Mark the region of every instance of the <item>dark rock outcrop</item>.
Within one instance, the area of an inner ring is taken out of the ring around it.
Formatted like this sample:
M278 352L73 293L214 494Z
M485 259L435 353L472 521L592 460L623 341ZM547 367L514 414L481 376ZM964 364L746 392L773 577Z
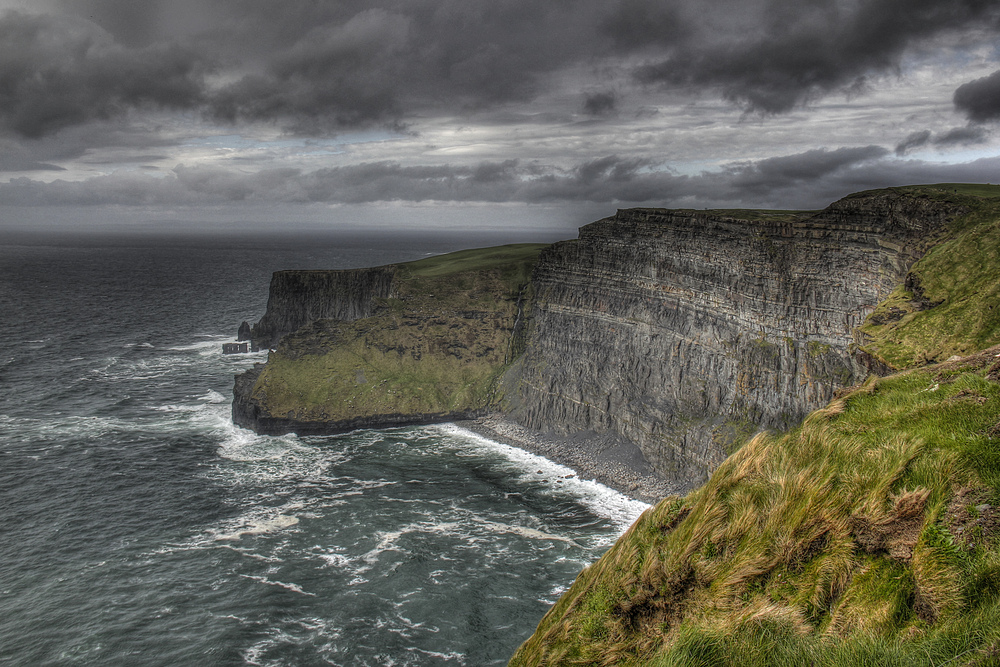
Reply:
M374 311L375 299L392 297L393 279L396 269L394 265L371 268L329 271L311 270L277 271L272 276L266 313L263 318L252 327L250 337L255 346L262 348L273 347L284 336L311 322L322 319L349 321L371 316Z
M828 401L837 389L863 378L873 366L853 357L853 330L904 278L910 266L924 253L959 207L890 190L849 196L816 215L758 216L746 219L697 211L633 209L583 227L577 240L558 243L542 254L534 274L536 299L526 353L507 377L507 409L513 419L530 428L564 434L586 431L616 434L639 445L650 464L684 491L703 482L736 442L760 428L786 428Z
M248 321L243 321L238 329L237 336L237 341L247 341L251 340L251 327Z

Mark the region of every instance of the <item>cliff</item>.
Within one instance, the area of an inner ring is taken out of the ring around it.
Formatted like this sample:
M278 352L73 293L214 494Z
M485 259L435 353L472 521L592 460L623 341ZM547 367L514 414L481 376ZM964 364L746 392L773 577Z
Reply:
M349 271L285 271L274 274L266 315L253 328L254 341L275 346L266 362L235 378L233 422L261 433L329 434L361 428L378 428L474 418L488 412L496 402L499 376L523 348L526 309L530 306L529 274L542 245L524 244L459 252L405 264Z
M393 282L397 267L391 266L333 271L314 270L278 271L272 275L266 312L262 319L251 327L250 338L254 346L266 349L277 344L281 337L317 320L327 319L351 321L371 316L374 312L376 300L393 296Z
M524 356L507 377L506 408L511 418L530 428L562 434L584 431L613 434L639 445L647 460L680 491L700 485L737 445L760 428L788 428L828 401L837 389L864 378L878 362L854 349L854 332L877 305L903 281L911 265L944 231L948 221L967 209L960 204L905 191L891 190L851 195L819 213L719 212L631 209L581 228L578 240L558 243L541 254L534 276L533 330Z
M683 497L669 497L647 511L599 561L584 570L510 661L513 667L537 665L920 665L984 666L997 664L1000 653L1000 287L1000 186L946 185L898 189L895 193L966 211L943 227L936 242L914 265L856 333L858 354L888 374L836 392L832 401L786 433L759 433L726 459L704 485ZM919 246L893 270L900 271L922 250Z

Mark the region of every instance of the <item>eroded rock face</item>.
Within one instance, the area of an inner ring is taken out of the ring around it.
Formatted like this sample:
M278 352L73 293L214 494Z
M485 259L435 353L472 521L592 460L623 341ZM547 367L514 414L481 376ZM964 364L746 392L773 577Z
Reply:
M320 270L277 271L272 276L266 313L259 322L253 325L250 338L254 344L262 348L275 346L282 336L316 320L327 319L350 321L371 316L374 311L376 298L389 298L392 294L395 266L389 265L380 267L334 271Z
M243 321L238 329L237 336L237 341L249 341L251 338L251 326L248 321Z
M512 418L530 428L564 434L585 431L616 433L638 444L649 462L682 491L702 483L727 454L727 447L758 428L786 428L828 401L836 389L864 378L868 371L850 353L853 330L892 291L959 208L891 191L850 196L815 215L787 215L748 220L694 211L631 209L581 228L579 239L554 245L541 256L534 275L536 294L533 328L524 357L508 375L507 407Z

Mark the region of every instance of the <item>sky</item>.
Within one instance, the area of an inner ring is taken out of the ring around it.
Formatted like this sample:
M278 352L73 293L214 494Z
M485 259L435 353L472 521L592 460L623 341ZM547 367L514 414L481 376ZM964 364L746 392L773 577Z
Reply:
M116 229L395 228L572 229L626 207L815 209L858 190L914 183L1000 182L1000 0L142 0L0 0L0 230Z

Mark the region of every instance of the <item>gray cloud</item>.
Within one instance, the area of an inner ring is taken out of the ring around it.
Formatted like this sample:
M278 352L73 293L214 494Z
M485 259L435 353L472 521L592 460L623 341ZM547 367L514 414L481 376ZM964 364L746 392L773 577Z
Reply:
M924 130L911 133L895 147L896 156L903 156L915 149L924 147L929 144L939 147L962 146L984 143L989 135L985 128L977 125L971 125L963 127L955 127L942 134L933 136L931 130Z
M990 75L964 84L955 91L953 99L956 108L965 113L970 120L979 122L995 120L1000 118L1000 69Z
M854 3L837 0L771 0L767 2L712 2L712 11L701 20L676 17L679 12L668 3L661 9L645 8L647 14L664 16L662 20L675 28L658 40L650 32L656 30L657 21L651 21L646 33L637 38L627 30L614 33L620 48L630 50L655 43L667 51L666 57L654 58L638 70L639 79L648 83L721 87L725 97L748 110L769 113L787 112L810 98L836 91L859 92L871 85L870 75L895 71L904 52L914 44L955 29L987 26L996 30L998 13L996 3L985 0L872 0ZM689 13L703 12L704 3L686 3ZM646 0L649 5L659 4L657 0Z
M597 92L585 95L583 107L584 113L593 116L605 116L615 111L617 103L617 96L612 92Z
M400 117L395 91L402 85L396 59L408 45L409 21L405 16L371 8L356 15L341 26L321 26L308 31L291 47L275 54L264 73L249 75L215 93L208 104L216 118L229 122L245 120L297 119L292 124L307 130L312 126L350 127Z
M973 125L971 126L953 128L944 134L935 137L934 141L935 145L943 146L954 145L964 145L979 144L985 142L990 135L985 128Z
M63 128L93 120L115 118L133 108L190 108L201 100L205 67L193 53L175 45L152 46L136 50L125 49L113 41L110 36L92 23L66 18L9 12L0 17L0 127L29 138L38 138Z
M727 169L735 188L760 195L781 188L793 187L799 184L819 181L840 171L883 158L888 152L884 147L874 146L843 148L834 150L816 149L794 155L769 158L754 162L739 163Z
M589 66L593 76L575 88L605 91L633 80L658 86L709 91L748 111L778 114L831 91L862 91L878 84L880 74L894 73L907 50L955 30L995 31L999 9L992 0L866 0L715 0L695 3L688 0L579 0L569 5L522 0L389 0L382 2L331 3L302 0L52 0L65 11L59 15L31 15L11 12L0 16L0 128L25 137L41 137L89 121L120 117L149 108L192 110L223 124L271 122L300 133L320 133L373 124L398 128L421 116L529 102L575 67ZM989 94L995 80L968 83L956 92L955 105L975 119L993 116ZM584 98L582 113L598 116L618 109L616 94L595 91Z
M898 156L903 156L913 149L925 146L930 141L931 135L931 130L925 130L912 133L896 146L895 153Z
M279 202L290 204L357 204L377 202L493 202L538 203L567 202L667 206L757 206L771 208L818 208L845 194L863 189L926 182L995 180L1000 157L956 165L892 159L888 150L876 145L832 150L823 149L755 161L733 163L716 170L693 175L677 174L647 160L608 156L564 169L546 165L486 161L473 166L441 165L405 166L388 160L319 170L271 169L250 174L216 167L178 167L166 177L154 177L140 171L117 173L80 182L56 181L48 183L21 178L0 185L0 199L8 205L32 206L50 204L72 206L103 205L219 205L236 203Z

